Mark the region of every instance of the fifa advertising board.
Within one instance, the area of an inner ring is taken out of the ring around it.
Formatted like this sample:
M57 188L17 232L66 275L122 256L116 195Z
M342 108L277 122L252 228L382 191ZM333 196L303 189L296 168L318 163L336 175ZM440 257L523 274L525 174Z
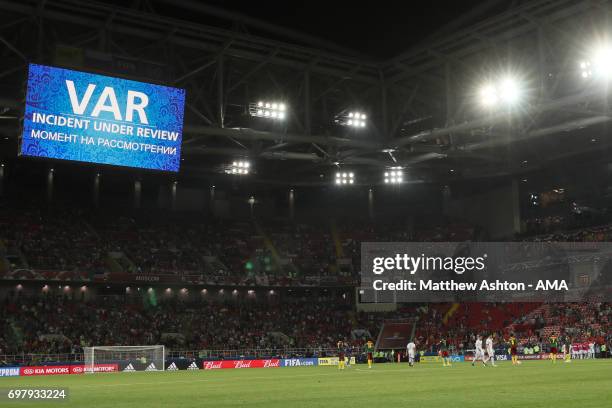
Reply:
M175 172L179 171L185 98L185 90L176 88L54 67L35 64L29 64L27 90L19 153L23 156L65 160Z
M314 366L318 365L320 359L316 358L292 358L290 359L282 359L281 362L281 367L295 367L310 366Z

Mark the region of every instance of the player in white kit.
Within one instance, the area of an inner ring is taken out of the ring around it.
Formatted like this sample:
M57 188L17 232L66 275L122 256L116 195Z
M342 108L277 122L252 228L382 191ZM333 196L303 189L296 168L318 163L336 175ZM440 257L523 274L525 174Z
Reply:
M595 357L595 344L592 342L591 341L588 345L588 358L590 359L594 359Z
M493 339L492 335L489 335L486 340L485 345L486 343L486 347L487 359L482 361L486 364L486 362L490 360L492 366L496 366L495 361L495 354L493 346Z
M411 365L411 368L414 364L416 352L416 346L414 342L410 341L407 345L407 353L410 367Z
M475 352L474 359L472 362L472 366L474 366L476 362L476 361L480 360L482 361L484 366L486 366L486 363L484 359L484 351L482 347L482 336L478 334L475 344L475 348L476 348Z

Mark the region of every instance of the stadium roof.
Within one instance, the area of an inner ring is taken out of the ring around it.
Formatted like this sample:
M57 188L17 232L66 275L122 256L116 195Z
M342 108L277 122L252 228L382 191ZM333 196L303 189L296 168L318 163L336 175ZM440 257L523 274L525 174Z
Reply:
M357 172L357 184L381 185L383 171L390 167L405 167L408 183L447 183L453 180L498 177L518 177L567 159L608 160L602 153L609 142L605 130L610 118L605 87L593 78L582 79L578 61L587 58L593 42L608 35L609 1L538 0L526 2L487 2L468 11L468 4L436 13L413 4L342 13L343 6L313 7L289 13L290 5L236 7L191 1L150 0L134 1L129 8L116 1L99 2L70 0L24 1L0 0L0 131L4 137L0 145L4 157L15 156L26 62L40 62L183 87L187 92L182 174L197 177L222 177L227 164L240 157L254 162L250 181L283 185L313 185L330 183L334 170L347 169ZM523 103L507 109L485 110L478 101L481 85L510 77L520 89ZM250 116L249 104L262 100L286 102L289 116L283 122ZM358 111L368 115L364 129L346 126L348 113ZM415 34L396 27L404 21L419 28ZM116 68L129 60L130 72Z

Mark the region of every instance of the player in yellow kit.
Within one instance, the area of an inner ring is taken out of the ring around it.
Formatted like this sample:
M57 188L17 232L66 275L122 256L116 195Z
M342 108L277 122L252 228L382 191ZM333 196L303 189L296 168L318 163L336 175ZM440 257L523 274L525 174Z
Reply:
M440 358L442 359L443 365L445 367L449 367L451 366L451 362L450 353L449 353L447 340L445 338L441 338L439 342L439 349L438 353Z
M372 369L373 357L374 347L374 343L370 340L368 340L364 348L367 356L368 368Z
M517 352L517 340L515 336L511 335L510 339L509 337L510 352L512 360L512 365L517 365L519 364Z
M549 339L550 343L550 358L554 364L556 362L558 350L558 338L556 335L552 335Z
M345 368L345 347L344 342L340 340L337 344L338 358L338 368L342 370Z

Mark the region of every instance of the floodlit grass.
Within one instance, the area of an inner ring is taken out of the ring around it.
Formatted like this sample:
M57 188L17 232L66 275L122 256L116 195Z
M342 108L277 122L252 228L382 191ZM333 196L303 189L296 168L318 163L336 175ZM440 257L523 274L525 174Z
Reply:
M43 387L68 387L70 396L67 402L32 403L24 402L8 403L4 398L0 403L4 407L34 407L45 406L102 408L141 407L272 407L364 407L371 408L394 407L416 407L451 408L474 407L569 408L612 407L612 360L587 360L553 364L547 361L527 361L515 368L508 362L501 362L498 367L473 367L468 363L456 363L451 367L444 367L440 364L424 363L412 368L405 364L377 364L369 371L366 365L358 365L341 371L334 367L263 368L198 371L118 373L10 378L0 378L0 388Z

